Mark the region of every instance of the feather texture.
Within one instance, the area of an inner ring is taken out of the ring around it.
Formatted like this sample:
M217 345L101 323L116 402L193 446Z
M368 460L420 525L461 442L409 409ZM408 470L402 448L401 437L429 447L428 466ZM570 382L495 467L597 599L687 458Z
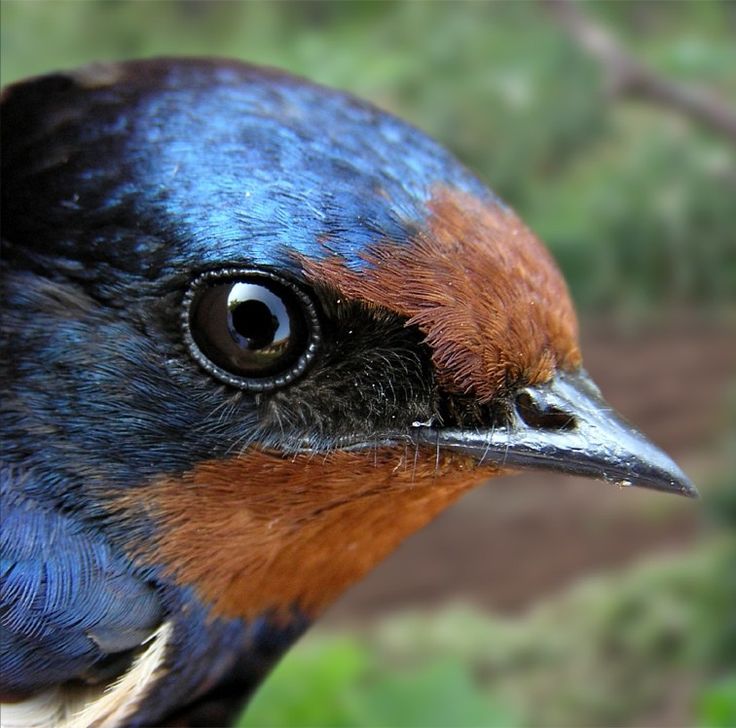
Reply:
M23 488L33 477L28 473L5 467L0 470L0 490L2 521L0 544L2 585L0 589L0 636L3 646L0 667L1 693L23 694L81 675L109 654L137 647L161 621L161 608L155 590L130 572L130 565L113 551L103 538L69 517L24 495Z

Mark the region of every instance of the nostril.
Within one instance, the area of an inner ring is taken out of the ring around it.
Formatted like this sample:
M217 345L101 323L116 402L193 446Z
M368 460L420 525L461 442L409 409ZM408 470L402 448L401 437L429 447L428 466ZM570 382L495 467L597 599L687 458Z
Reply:
M555 407L551 406L540 408L531 396L525 392L518 395L516 399L516 408L520 417L528 426L538 429L568 431L576 428L577 424L574 416Z

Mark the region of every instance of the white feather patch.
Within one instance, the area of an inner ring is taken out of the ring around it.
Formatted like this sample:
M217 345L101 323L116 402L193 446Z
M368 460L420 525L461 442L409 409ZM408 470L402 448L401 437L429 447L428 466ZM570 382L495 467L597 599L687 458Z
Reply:
M118 728L133 714L147 694L162 669L167 646L174 627L168 622L164 622L146 641L144 650L134 660L127 672L115 681L107 685L91 686L60 686L16 703L1 703L0 708L0 728Z

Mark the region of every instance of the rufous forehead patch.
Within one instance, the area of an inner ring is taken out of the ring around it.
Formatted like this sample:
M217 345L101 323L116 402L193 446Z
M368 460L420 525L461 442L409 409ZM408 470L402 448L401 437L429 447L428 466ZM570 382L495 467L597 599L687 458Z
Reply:
M581 366L576 315L564 280L549 252L512 211L482 201L458 190L441 189L430 199L428 224L418 231L410 244L380 243L365 251L365 266L357 270L348 267L343 258L334 255L321 260L302 259L303 270L311 281L332 286L343 295L394 311L422 330L431 349L438 380L447 391L472 395L485 402L508 385L545 383L557 369L571 370Z

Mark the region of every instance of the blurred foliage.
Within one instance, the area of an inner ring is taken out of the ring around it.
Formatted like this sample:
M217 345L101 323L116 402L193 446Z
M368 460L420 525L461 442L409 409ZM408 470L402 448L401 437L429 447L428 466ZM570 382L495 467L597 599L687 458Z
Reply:
M436 656L426 664L409 672L386 666L383 658L355 638L334 637L311 640L278 668L277 676L266 682L251 704L241 725L262 728L270 726L362 726L366 727L396 725L432 728L486 726L490 728L508 726L514 717L512 713L494 707L473 682L467 668L456 660Z
M272 726L530 726L609 726L635 723L662 724L657 714L685 696L692 723L704 726L732 726L736 696L733 668L736 663L736 543L733 531L687 555L653 562L619 575L590 580L519 618L494 618L463 608L453 608L429 615L399 615L369 628L359 639L313 632L281 663L253 701L240 725L265 728Z
M720 449L724 455L724 463L719 475L708 494L705 504L705 511L710 520L720 526L731 530L736 534L736 383L726 397L724 411L726 418L719 441Z
M700 725L704 728L733 728L736 724L736 672L728 677L711 685L704 691L700 701L698 713Z
M448 145L518 211L552 248L564 268L579 304L586 310L644 310L694 304L731 305L736 301L736 153L728 142L667 111L649 105L618 100L609 95L601 70L579 51L537 4L505 2L259 2L95 0L2 0L2 78L5 83L27 75L98 60L167 54L224 55L281 67L357 93L410 120ZM736 3L691 1L676 3L586 3L584 8L617 34L636 55L670 77L709 87L726 99L736 101Z

